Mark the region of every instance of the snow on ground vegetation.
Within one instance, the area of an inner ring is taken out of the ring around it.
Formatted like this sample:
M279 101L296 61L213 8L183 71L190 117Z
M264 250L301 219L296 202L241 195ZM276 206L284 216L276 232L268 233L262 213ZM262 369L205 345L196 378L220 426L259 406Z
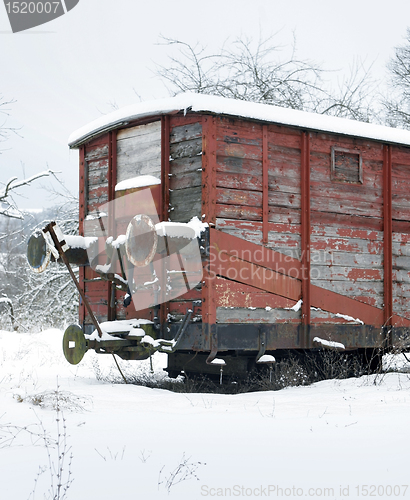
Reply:
M0 330L0 448L1 500L63 498L76 500L163 498L194 499L219 497L322 498L410 498L408 465L410 397L410 374L400 372L342 380L328 380L308 386L292 387L281 390L230 395L205 393L177 393L162 389L123 384L111 356L88 352L80 365L73 367L64 360L61 347L62 332L57 329L27 334ZM164 354L154 355L154 375L150 374L150 361L128 363L120 362L125 375L155 380L163 377Z

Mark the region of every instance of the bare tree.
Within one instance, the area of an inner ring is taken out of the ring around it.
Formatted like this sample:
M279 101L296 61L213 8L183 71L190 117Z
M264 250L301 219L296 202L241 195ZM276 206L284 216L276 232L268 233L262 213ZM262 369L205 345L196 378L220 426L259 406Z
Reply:
M408 27L404 45L395 48L395 53L388 63L388 67L390 78L389 97L384 99L384 103L387 115L387 121L390 126L399 126L405 128L410 128L410 29Z
M284 48L275 44L274 35L264 39L261 36L257 42L249 38L239 38L230 43L226 42L220 51L210 54L206 47L197 44L193 46L181 40L163 38L162 43L178 49L176 54L169 56L169 64L157 67L157 72L165 81L171 94L189 91L197 93L209 94L303 110L368 121L373 117L372 111L370 70L366 70L363 64L356 63L351 69L351 75L343 80L335 92L324 78L327 73L315 63L297 58L296 44L294 40L290 53L284 56Z
M0 239L0 324L11 326L15 328L62 327L68 322L77 322L78 310L78 293L66 268L55 262L51 262L45 272L40 274L33 272L28 263L26 256L27 240L34 231L43 229L46 224L52 220L56 220L65 234L78 234L78 199L67 190L61 182L60 188L51 192L56 201L56 205L44 211L40 214L25 214L24 219L6 218L0 218L0 232L4 232Z

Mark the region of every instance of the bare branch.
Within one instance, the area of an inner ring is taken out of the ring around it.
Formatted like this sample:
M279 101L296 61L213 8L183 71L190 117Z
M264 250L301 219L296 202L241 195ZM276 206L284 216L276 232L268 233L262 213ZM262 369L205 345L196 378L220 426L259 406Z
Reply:
M15 100L6 100L0 93L0 115L4 115L4 120L0 124L0 142L4 141L9 137L10 133L18 133L18 129L11 127L7 127L6 124L7 117L9 116L10 110L10 105L16 102ZM1 155L1 149L0 152Z
M21 180L19 181L17 177L12 177L6 184L2 191L0 191L0 215L6 216L6 217L22 219L23 217L22 213L18 209L18 208L9 201L12 192L14 192L19 188L23 186L28 186L34 181L42 177L53 175L54 177L56 172L51 170L47 170L36 174L27 179Z

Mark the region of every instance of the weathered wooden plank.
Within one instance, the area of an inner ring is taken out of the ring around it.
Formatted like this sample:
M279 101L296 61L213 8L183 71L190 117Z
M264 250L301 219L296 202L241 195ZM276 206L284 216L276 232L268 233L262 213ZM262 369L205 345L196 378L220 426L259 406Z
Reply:
M262 192L256 191L252 191L241 189L237 189L217 188L216 195L217 203L223 205L235 205L239 207L243 206L262 207ZM278 206L296 209L300 208L301 197L297 194L280 192L281 191L274 192L270 191L268 202L270 207Z
M93 147L89 149L90 148L86 146L85 158L85 161L90 162L88 161L96 160L108 157L108 143L104 144L101 144ZM108 142L108 137L107 140Z
M380 281L363 282L359 285L352 281L341 281L337 280L331 281L319 279L312 277L312 281L316 286L325 290L328 290L347 297L371 297L376 298L378 302L377 307L382 307L383 301L383 283Z
M290 308L294 306L294 301L290 299L266 292L254 287L219 277L213 279L213 284L215 292L215 300L217 307L239 307L246 308L250 307L259 308Z
M383 269L365 268L341 266L331 265L333 266L323 265L311 264L311 275L312 279L335 281L350 281L354 283L359 282L368 282L372 283L376 281L383 281Z
M359 254L355 254L344 252L333 251L331 252L322 252L319 254L324 256L326 260L326 264L330 265L341 266L349 266L353 268L361 268L362 267L368 269L383 269L383 256L378 254L365 254L361 253Z
M356 215L370 217L376 217L380 218L382 215L383 205L379 202L367 202L360 199L352 200L345 198L337 199L319 195L311 197L311 204L312 210L319 211L340 213L350 215Z
M139 144L144 144L149 143L156 142L161 133L161 122L162 121L159 120L146 124L128 128L121 129L117 131L117 140L120 144L122 141L127 142L135 142L133 141L125 141L128 139L132 139L136 138Z
M383 199L383 195L382 188L374 188L366 184L346 184L338 182L328 183L322 181L318 182L311 182L311 193L312 197L318 196L327 200L327 198L357 201L366 201L369 205L374 204L382 205Z
M94 160L87 163L88 170L89 172L93 172L98 171L102 169L106 169L108 170L109 163L108 158L104 158L102 159Z
M402 245L406 245L410 244L410 235L407 233L397 232L393 232L392 236L393 244L397 243L398 244L401 246Z
M262 192L250 191L235 189L228 189L216 188L216 199L218 204L228 205L247 206L259 207L262 208Z
M267 246L270 248L279 248L289 250L296 250L298 255L300 252L300 234L296 233L281 233L273 231L268 231L268 241ZM258 245L262 245L262 231L258 230L254 231L248 228L240 228L236 229L225 226L224 227L220 224L216 227L222 229L224 233L234 236L243 240L249 241ZM298 227L295 227L295 231L297 231Z
M393 242L392 246L393 252L393 259L395 255L396 256L406 256L406 257L410 256L410 244L403 242L394 241L394 238L397 233L393 233Z
M202 138L196 138L198 139L193 139L178 143L170 144L170 156L171 160L175 160L179 158L193 157L202 154Z
M279 191L269 191L269 196L268 201L270 208L271 206L288 207L294 209L301 209L301 194L283 192Z
M410 270L410 256L406 255L397 255L393 254L393 267L394 267L399 270Z
M233 157L221 156L217 156L217 171L219 172L237 174L258 175L262 175L262 161L260 160L246 159Z
M226 118L222 117L217 119L216 123L217 127L217 140L222 142L249 145L257 145L261 146L262 142L262 126L260 123L252 122L238 118Z
M191 187L183 189L180 189L170 192L170 208L169 217L171 221L184 222L189 222L193 216L197 216L201 221L201 195L202 193L200 185L199 187Z
M182 175L173 175L170 179L170 187L171 191L176 190L197 187L201 186L202 182L202 178L201 171L194 171L192 172L187 172Z
M268 150L269 172L270 174L294 177L300 176L300 165L301 161L300 144L300 138L298 138L299 145L298 143L297 149L281 146L277 144L268 143Z
M88 212L89 213L95 210L102 204L108 202L108 187L98 187L89 191L87 204Z
M394 220L399 221L399 224L395 227L400 228L404 227L402 226L403 222L407 222L408 225L409 221L409 209L404 207L400 207L396 205L392 205L392 216ZM407 225L407 229L408 231L408 227Z
M138 141L139 137L132 137L118 142L118 150L117 155L120 160L121 164L128 164L136 161L139 162L143 162L157 157L160 151L161 146L160 141L160 136L151 142L141 143Z
M287 193L291 193L299 195L301 194L301 189L300 176L299 174L296 178L288 176L278 176L269 174L268 179L269 191L279 191Z
M284 125L276 124L268 124L268 131L269 135L273 136L275 141L277 141L282 144L284 140L289 141L294 140L296 145L300 143L301 132L299 128L286 126ZM284 139L280 139L282 135Z
M202 125L201 121L196 123L193 123L175 126L171 129L170 138L170 144L179 143L194 139L202 138Z
M194 172L198 171L198 172L202 171L202 155L186 158L185 157L170 161L170 170L171 176L176 175L182 175L186 173Z
M361 324L358 322L353 320L349 320L345 318L336 315L336 314L332 313L313 307L311 309L311 323L314 324Z
M402 162L399 162L397 156L396 158L396 153L393 153L395 157L393 160L392 169L392 175L394 182L398 183L404 181L408 178L410 171L409 158L408 160L409 153L408 153L402 157Z
M262 221L262 208L254 207L231 205L226 205L219 203L216 206L216 217L233 219L237 220L258 221Z
M240 144L236 143L228 143L220 141L217 141L217 156L226 157L231 157L257 160L262 161L262 149L261 145Z
M257 308L232 308L217 307L217 314L216 312L217 323L270 323L268 324L277 323L287 323L289 322L296 323L300 322L300 311L287 310L283 309L271 309L269 310Z
M217 186L232 189L238 189L254 191L262 191L262 173L261 171L256 174L240 173L228 173L217 171L216 181L217 179ZM268 178L268 184L269 190L273 192L288 193L300 195L300 180L286 177L280 177L269 175Z
M108 168L101 168L100 170L90 171L89 170L88 180L88 184L90 190L94 187L104 187L108 188Z
M358 215L353 215L338 213L330 213L311 210L311 220L313 226L334 226L342 228L367 229L371 230L382 231L383 227L383 221L382 217L369 217Z
M403 269L397 269L393 267L393 270L392 279L399 284L400 283L410 283L410 270L409 268Z
M395 299L397 299L401 298L403 301L403 303L407 303L407 307L410 311L409 305L410 301L410 285L407 281L407 283L401 282L397 282L393 280L393 285L397 292L396 296L395 294Z
M216 176L216 184L218 187L230 189L238 189L243 190L258 191L262 192L262 175L255 176L247 174L225 174L217 171Z
M118 131L117 138L117 183L139 175L152 175L160 178L161 166L161 122L157 121L152 123Z
M160 161L161 147L159 143L152 143L142 147L135 143L136 144L127 144L128 148L126 150L119 148L117 156L117 181L119 182L137 175L142 175L146 173L151 173L158 176L158 172L160 172Z
M383 232L374 230L368 228L364 229L359 229L352 227L340 227L337 225L312 225L312 235L320 236L324 238L333 237L349 238L354 239L359 239L371 241L383 241L384 237Z
M383 242L356 238L332 237L322 238L324 237L313 234L311 240L311 246L313 250L338 251L350 252L356 254L362 254L366 253L373 254L382 254L383 250Z
M301 212L300 208L291 208L287 207L271 206L269 209L269 214L268 218L269 222L278 223L287 223L297 225L301 225Z

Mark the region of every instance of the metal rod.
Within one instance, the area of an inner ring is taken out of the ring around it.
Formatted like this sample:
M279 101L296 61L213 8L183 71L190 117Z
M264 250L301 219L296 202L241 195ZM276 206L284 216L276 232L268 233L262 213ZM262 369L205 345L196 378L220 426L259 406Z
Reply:
M102 331L98 322L96 318L86 297L84 292L80 286L74 273L70 265L63 249L55 233L53 228L56 224L55 222L51 222L44 228L44 232L49 232L54 244L69 272L71 277L79 292L84 304L97 331L100 338L102 337Z
M125 384L129 384L128 383L118 363L114 353L112 353L113 358L118 369L125 383Z

